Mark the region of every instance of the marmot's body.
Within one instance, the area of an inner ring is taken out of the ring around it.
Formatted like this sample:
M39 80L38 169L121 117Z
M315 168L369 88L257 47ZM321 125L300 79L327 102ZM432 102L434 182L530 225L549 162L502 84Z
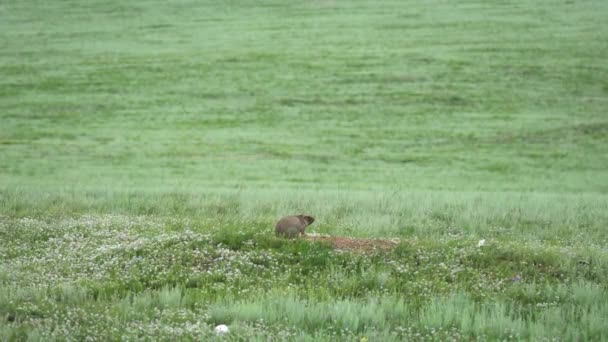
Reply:
M280 219L277 223L275 227L275 235L290 238L294 238L300 235L304 235L305 228L314 222L314 218L310 216L300 215L295 216L287 216Z

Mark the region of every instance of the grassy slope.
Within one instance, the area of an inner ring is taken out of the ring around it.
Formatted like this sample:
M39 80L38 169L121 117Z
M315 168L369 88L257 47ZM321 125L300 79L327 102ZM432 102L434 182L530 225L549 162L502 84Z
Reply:
M36 1L0 3L0 187L0 340L29 337L35 339L136 336L208 338L214 323L230 323L235 338L360 339L532 338L608 339L603 322L608 316L607 294L608 158L608 90L606 1L573 1L318 1L298 2L132 1L128 2ZM372 257L333 253L323 245L275 241L269 229L277 216L303 210L319 218L313 227L317 232L364 237L401 237L405 242L394 252ZM475 248L479 238L486 238L491 246ZM520 283L508 281L515 273L522 276Z
M608 73L603 58L608 52L603 2L488 2L369 2L365 1L288 3L277 1L252 6L240 3L142 1L125 3L63 1L3 4L0 104L2 162L0 176L3 182L49 187L111 187L146 189L154 187L204 189L210 186L287 184L313 187L453 189L468 190L608 191L605 167L608 163L606 103Z

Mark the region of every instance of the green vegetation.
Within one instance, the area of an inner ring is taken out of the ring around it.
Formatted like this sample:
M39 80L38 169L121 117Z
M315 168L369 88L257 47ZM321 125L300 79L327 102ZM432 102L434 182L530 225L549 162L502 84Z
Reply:
M255 1L92 1L0 1L0 340L332 340L380 341L403 340L607 340L608 311L608 65L607 1ZM282 214L309 213L317 219L308 231L336 236L401 239L395 249L364 254L310 241L287 241L273 237L273 224ZM219 337L212 329L218 324L228 324L231 333Z
M606 337L605 317L608 313L608 298L605 294L608 277L608 256L602 247L553 246L525 241L489 240L486 246L478 247L477 241L461 236L405 240L393 251L367 255L335 252L330 246L308 241L291 241L274 238L263 226L213 221L116 215L88 216L72 219L3 218L0 222L4 262L0 271L0 308L7 323L0 331L1 336L36 336L44 340L71 338L79 340L91 335L102 340L114 339L122 336L139 337L207 339L213 337L213 325L222 323L230 325L235 338L351 339L365 337L371 340L397 340L410 338L515 338L563 337L568 340L596 340Z

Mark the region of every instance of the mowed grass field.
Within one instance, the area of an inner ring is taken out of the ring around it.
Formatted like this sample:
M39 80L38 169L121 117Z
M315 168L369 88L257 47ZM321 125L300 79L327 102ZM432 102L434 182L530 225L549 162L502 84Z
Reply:
M316 341L467 340L608 340L608 85L608 2L604 1L221 1L36 1L0 2L0 341L129 340L281 340ZM304 240L290 241L274 238L273 225L282 215L305 213L317 218L307 232L363 239L400 239L391 250L337 250L328 244ZM229 334L215 335L216 324L229 325Z

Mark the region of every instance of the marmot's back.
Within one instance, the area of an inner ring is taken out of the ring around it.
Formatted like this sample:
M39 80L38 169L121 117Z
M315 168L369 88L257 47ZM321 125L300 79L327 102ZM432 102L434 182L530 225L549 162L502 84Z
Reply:
M300 235L303 235L306 227L314 222L314 218L310 216L300 215L295 216L287 216L280 219L277 223L275 227L275 233L277 236L281 236L289 238L294 238Z

